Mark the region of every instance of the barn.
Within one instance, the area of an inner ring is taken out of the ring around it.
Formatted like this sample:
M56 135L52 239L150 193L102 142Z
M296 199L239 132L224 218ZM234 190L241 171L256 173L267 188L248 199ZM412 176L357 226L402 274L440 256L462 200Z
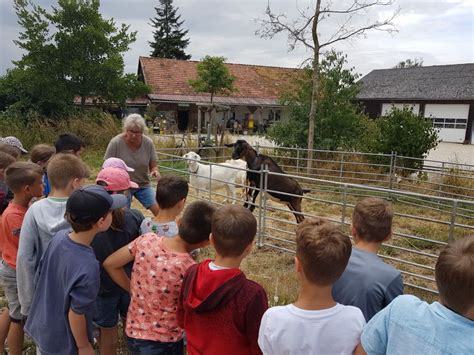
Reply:
M439 128L439 135L443 142L474 144L473 134L474 126L474 63L461 64L374 70L361 79L362 88L356 99L362 103L369 117L374 118L382 116L391 110L392 106L399 107L409 105L415 113L432 120L434 127Z
M217 121L223 123L225 117L228 121L235 120L241 124L245 130L251 120L254 129L266 127L275 121L284 118L286 114L285 107L278 102L283 91L288 89L293 81L292 79L301 69L226 63L231 75L236 77L234 84L236 91L227 96L216 95L213 102L224 108L217 113ZM157 107L160 117L176 120L179 129L196 129L199 121L201 128L205 127L208 117L206 113L207 105L210 101L210 94L194 92L188 81L196 78L198 61L192 61L145 57L139 57L138 78L151 87L152 91L148 96L149 102Z

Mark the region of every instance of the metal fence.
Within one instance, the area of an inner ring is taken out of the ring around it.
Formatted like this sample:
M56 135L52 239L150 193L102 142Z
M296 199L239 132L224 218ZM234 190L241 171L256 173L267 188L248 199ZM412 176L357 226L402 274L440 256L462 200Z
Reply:
M395 211L392 238L384 243L379 255L402 272L406 287L415 289L420 297L428 298L437 293L434 277L434 268L440 249L451 240L474 234L474 202L463 199L431 195L376 186L368 186L356 183L342 182L331 179L305 176L301 174L284 174L295 179L303 186L312 190L303 196L303 216L308 217L323 217L340 224L349 235L352 210L357 201L365 197L375 196L390 200ZM259 247L265 247L291 253L295 253L295 219L292 212L283 205L275 203L268 198L268 180L279 174L264 169L258 172L261 176L261 185L254 188L261 191L254 204L256 208L254 212L258 222L257 243ZM208 186L201 190L200 198L205 199L217 204L223 204L227 194L215 187L223 183L232 184L239 190L247 186L217 179L211 171L218 169L216 162L202 162L210 165L211 178L207 178ZM188 175L184 160L167 152L160 150L162 172ZM196 197L195 190L191 189L190 198ZM243 197L238 197L236 203L243 203ZM232 199L227 196L227 203Z

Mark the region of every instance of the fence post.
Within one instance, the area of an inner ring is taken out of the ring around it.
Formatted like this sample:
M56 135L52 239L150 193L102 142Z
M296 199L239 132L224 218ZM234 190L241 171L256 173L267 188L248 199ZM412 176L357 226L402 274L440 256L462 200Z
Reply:
M299 166L300 154L300 150L298 146L297 151L297 161L296 163L297 173L299 173Z
M342 181L343 173L344 157L344 153L341 153L340 164L340 168L339 175L340 181Z
M259 148L259 142L256 142L255 147L255 151L256 149L257 154L259 154L259 150L260 146Z
M389 175L389 189L392 190L393 188L394 170L394 153L392 150L390 158Z
M345 221L347 202L347 184L344 184L343 193L342 209L342 213L341 220L342 227L343 229L345 225Z
M454 232L455 222L457 210L458 202L458 200L454 200L453 203L453 207L451 213L450 229L449 230L448 241L452 241L454 236L453 237Z
M438 189L438 195L441 197L443 194L442 189L443 191L443 187L444 181L443 183L445 171L445 163L443 160L441 168L441 175L439 180Z
M209 183L209 201L212 202L212 192L210 191L212 191L211 187L212 189L212 166L213 166L211 162L210 166L210 170Z
M260 194L259 198L259 202L258 225L257 246L257 247L261 247L262 232L263 210L263 199L264 193L263 189L264 181L264 170L261 169L259 172L260 177L259 186Z
M263 190L261 190L261 194L263 195L262 216L262 223L260 239L259 243L259 247L263 247L264 245L266 234L266 224L267 198L268 180L268 176L269 172L268 165L264 165L264 176L263 174L264 181L263 186Z

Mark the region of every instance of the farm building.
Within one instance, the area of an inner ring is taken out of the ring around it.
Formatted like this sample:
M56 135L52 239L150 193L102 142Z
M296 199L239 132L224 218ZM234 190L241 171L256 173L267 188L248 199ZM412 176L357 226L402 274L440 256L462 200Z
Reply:
M276 120L282 119L286 114L285 109L278 101L281 93L291 85L292 79L300 70L298 69L227 63L230 74L236 77L234 84L237 90L228 96L218 95L214 96L214 103L219 105L223 109L218 109L217 118L218 122L223 123L226 114L228 121L237 120L245 130L251 120L255 129L264 128ZM175 120L180 129L197 129L198 121L202 122L200 127L205 127L208 117L205 112L210 100L210 94L204 93L196 93L189 84L189 80L196 78L198 61L191 61L157 58L139 57L138 77L151 87L152 93L147 96L151 104L156 105L159 116Z
M373 70L361 79L362 89L357 98L364 106L367 114L372 118L380 117L390 111L392 106L401 107L408 105L412 108L413 112L427 118L432 119L434 127L438 128L440 137L444 142L469 143L474 144L473 134L474 126L474 63L393 69Z

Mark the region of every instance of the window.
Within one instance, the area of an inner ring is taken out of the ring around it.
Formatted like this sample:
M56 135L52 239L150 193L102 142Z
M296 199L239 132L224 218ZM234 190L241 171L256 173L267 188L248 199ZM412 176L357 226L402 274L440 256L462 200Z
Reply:
M446 118L432 117L433 125L436 128L465 129L467 126L467 119L453 118Z

